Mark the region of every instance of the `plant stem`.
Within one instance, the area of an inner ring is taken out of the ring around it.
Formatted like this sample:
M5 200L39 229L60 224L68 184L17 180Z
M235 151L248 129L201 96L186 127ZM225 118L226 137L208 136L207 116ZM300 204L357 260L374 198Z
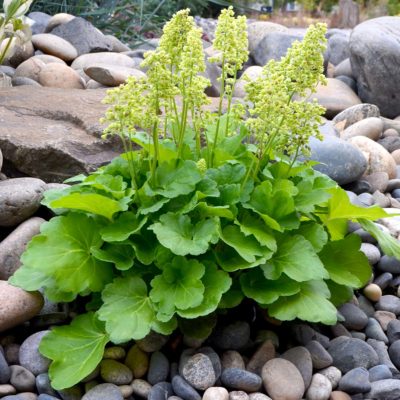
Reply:
M230 114L232 101L233 93L237 79L237 65L235 65L234 76L230 94L228 98L227 113L227 117L225 131L225 137L228 135L229 125Z
M0 65L2 64L9 50L12 43L12 39L14 38L14 33L12 33L12 34L8 39L7 45L6 46L4 50L0 56Z

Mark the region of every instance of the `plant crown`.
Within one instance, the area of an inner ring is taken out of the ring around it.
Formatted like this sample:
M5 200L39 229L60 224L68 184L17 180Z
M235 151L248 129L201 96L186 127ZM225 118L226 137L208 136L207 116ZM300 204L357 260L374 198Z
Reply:
M246 102L234 102L233 95L236 77L248 57L245 17L235 17L230 7L220 14L214 45L218 55L212 61L221 64L220 99L215 113L210 112L204 90L210 83L203 75L206 68L200 30L186 10L180 11L166 25L158 49L146 55L147 79L129 78L126 84L109 91L105 102L111 104L104 120L108 125L104 135L120 135L126 152L88 176L78 176L68 181L77 183L66 189L47 191L43 203L59 215L42 225L41 233L31 241L22 257L22 266L11 279L11 283L30 291L42 288L49 300L69 303L78 297L86 302L87 313L76 317L70 326L54 328L42 341L40 351L53 361L49 371L54 389L60 389L74 385L90 373L101 360L107 342L122 343L143 338L152 330L166 335L178 328L193 336L206 337L214 327L216 313L237 306L245 298L252 299L272 317L282 320L302 320L334 325L337 320L336 306L350 300L353 290L366 284L372 275L366 256L360 250L360 237L346 234L348 220L357 221L377 239L387 255L400 257L397 240L380 231L371 221L388 215L379 207L361 208L351 204L345 192L331 179L313 169L313 163L296 161L297 155L307 153L309 136L319 136L318 127L324 109L316 103L295 100L294 94L302 96L324 80L322 54L325 47L325 25L318 24L309 28L302 42L296 42L282 60L269 62L258 79L248 83Z

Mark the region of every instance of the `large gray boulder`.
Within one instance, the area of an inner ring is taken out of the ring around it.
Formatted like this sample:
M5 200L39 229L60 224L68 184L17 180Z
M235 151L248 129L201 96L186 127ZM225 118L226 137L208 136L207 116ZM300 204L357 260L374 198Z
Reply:
M100 103L105 95L105 90L101 89L84 91L76 89L59 89L25 86L0 89L0 145L7 169L3 171L9 175L12 170L34 177L40 178L48 182L60 182L71 176L81 173L89 173L101 165L110 161L119 154L121 149L119 140L115 139L106 141L101 139L102 127L98 122L108 107Z
M398 79L400 60L400 17L381 17L364 22L357 26L353 31L350 37L350 57L353 74L357 80L358 94L362 101L366 103L371 103L378 106L382 115L389 118L393 118L400 115L400 80Z

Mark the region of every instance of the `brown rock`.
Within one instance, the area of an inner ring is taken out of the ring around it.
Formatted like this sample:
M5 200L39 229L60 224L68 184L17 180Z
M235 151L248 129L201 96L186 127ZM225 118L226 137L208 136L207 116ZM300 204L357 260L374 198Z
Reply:
M340 391L333 391L330 396L329 399L330 400L351 400L351 398L347 393Z
M41 55L36 55L31 59L37 59L42 61L46 64L53 63L58 63L66 65L65 61L64 61L58 57L47 54L39 54Z
M46 33L50 32L57 26L67 23L73 19L75 18L75 16L67 13L58 13L51 17L51 18L48 23L45 31Z
M266 362L274 358L275 356L275 348L273 342L270 340L266 340L257 350L253 355L249 361L246 369L249 371L260 375L262 368Z
M396 315L394 313L387 311L379 310L374 313L374 317L380 324L383 330L386 331L387 329L388 324L393 320L396 319Z
M313 93L306 99L310 101L317 99L318 103L326 108L326 112L325 116L328 118L332 118L339 113L350 107L361 103L361 101L351 88L341 81L334 78L328 78L326 86L322 85L318 85L316 93Z
M379 301L382 295L382 291L380 287L377 285L373 283L371 283L364 288L363 292L365 296L365 297L374 302L375 302Z
M34 48L32 43L30 40L22 44L14 46L11 52L8 54L3 63L4 65L8 65L16 68L19 65L23 62L27 60L34 55ZM5 39L4 44L9 39Z
M102 89L107 88L109 87L105 86L98 82L92 79L90 79L86 84L86 89L97 89L101 88Z
M368 163L367 174L371 174L377 172L386 172L390 179L394 179L397 175L396 168L396 164L393 158L389 152L382 146L374 141L366 137L361 136L357 136L350 139L349 138L349 142L356 146L362 151L366 158Z
M224 352L222 356L221 363L223 369L232 368L246 369L245 368L245 364L243 359L240 353L234 350L229 350Z
M32 35L32 42L36 49L39 49L45 53L55 56L65 61L71 61L78 57L78 52L72 44L65 40L55 35L47 33Z
M121 53L126 51L130 51L130 48L119 40L119 39L112 35L105 35L105 36L108 40L111 43L112 47L111 51L114 52Z
M365 180L370 184L371 188L371 192L379 191L383 193L386 191L388 184L389 178L387 173L385 172L376 172L372 174L365 176L364 180Z
M15 78L22 77L31 79L37 82L39 82L39 75L42 70L46 65L42 60L32 57L19 65L16 70L13 78Z
M11 285L5 281L0 281L0 333L10 328L29 320L39 313L44 303L42 295L38 292L30 293Z
M362 136L367 137L375 141L376 141L381 137L383 126L383 122L380 118L374 117L370 117L372 118L367 118L353 124L343 131L341 135L341 138L346 140L356 136Z
M262 378L265 389L268 395L275 400L299 400L302 398L305 388L303 379L298 369L289 361L282 359L275 358L267 362L262 369Z
M384 131L382 136L385 137L399 137L399 133L396 129L392 128L389 128Z
M69 89L84 89L85 85L80 75L74 70L69 66L57 63L50 63L45 66L39 73L39 83L46 87L60 88Z
M101 52L95 53L84 54L75 59L71 66L75 70L84 69L96 64L106 64L118 66L122 67L135 68L136 62L129 57L125 55L120 53L106 52Z
M125 365L129 367L133 373L134 378L142 378L147 373L149 365L149 357L147 353L143 351L136 345L135 345L130 348L127 354L125 361Z
M90 66L84 69L84 72L91 78L103 85L112 87L120 85L124 83L129 76L133 76L138 79L146 77L146 74L139 70L132 68L118 66L114 65L98 63Z
M254 81L256 79L261 75L262 71L262 67L260 66L249 66L251 67L247 68L241 77L237 82L235 86L234 92L234 96L243 98L246 94L245 90L245 86L250 82L246 79L250 79L250 81Z
M393 151L391 154L397 165L400 165L400 149L396 149L398 150Z
M102 128L98 120L103 116L107 106L100 103L105 95L105 90L87 91L71 89L37 88L26 86L22 87L0 89L0 121L0 145L4 158L17 169L28 176L39 177L48 182L59 182L80 173L89 173L100 166L110 161L118 155L121 150L121 145L117 139L101 140Z

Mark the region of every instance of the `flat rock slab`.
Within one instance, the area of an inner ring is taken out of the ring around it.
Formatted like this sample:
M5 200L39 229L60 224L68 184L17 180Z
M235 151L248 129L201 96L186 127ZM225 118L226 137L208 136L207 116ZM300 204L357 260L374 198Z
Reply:
M0 145L5 161L22 173L33 177L37 177L47 182L60 182L71 176L81 173L89 173L104 164L110 161L119 154L121 149L118 139L106 140L101 139L102 127L99 123L99 119L104 115L107 105L100 104L106 93L103 89L84 91L77 89L61 89L24 86L22 87L0 88Z

